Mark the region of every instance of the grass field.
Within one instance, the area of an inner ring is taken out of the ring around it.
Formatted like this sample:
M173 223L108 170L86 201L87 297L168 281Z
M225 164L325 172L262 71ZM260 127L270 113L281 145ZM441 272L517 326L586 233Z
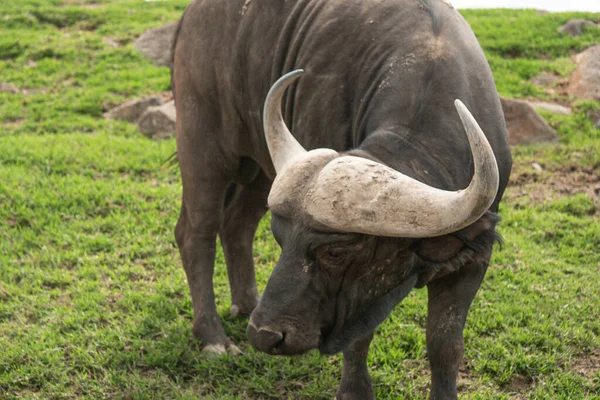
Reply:
M181 190L178 170L162 164L175 149L175 140L157 142L141 137L133 124L104 120L102 112L129 98L169 90L169 72L141 58L132 47L133 40L147 29L177 19L188 0L154 2L59 0L0 0L0 80L17 86L21 92L0 94L0 399L127 398L131 399L254 398L332 399L340 378L341 356L321 357L314 352L298 358L274 358L254 351L245 339L246 321L228 318L230 299L223 257L219 249L215 275L218 304L227 331L245 353L239 357L206 358L191 336L192 307L172 231L177 217ZM586 117L586 112L600 107L596 102L575 102L572 116L543 115L560 135L561 144L514 148L515 164L511 185L501 210L504 247L497 249L487 276L471 310L465 333L466 351L459 384L462 397L472 399L600 399L600 208L598 186L600 171L600 133ZM559 89L549 93L528 81L543 71L566 77L574 69L570 56L600 41L600 30L589 30L579 38L561 37L555 29L572 17L600 20L600 14L538 14L534 11L463 11L478 36L493 69L500 93L505 96L571 102ZM370 350L369 365L378 399L424 399L429 381L424 335L426 291L414 291L379 329ZM266 217L257 233L255 255L259 284L262 289L279 254ZM531 167L535 161L543 171Z

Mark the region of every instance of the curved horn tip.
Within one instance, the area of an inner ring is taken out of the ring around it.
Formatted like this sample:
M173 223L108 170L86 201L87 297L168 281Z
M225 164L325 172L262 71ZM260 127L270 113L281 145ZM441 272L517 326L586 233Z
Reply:
M285 90L294 81L304 74L304 69L297 69L283 75L275 81L271 87L266 97L265 106L264 110L266 110L270 100L277 92ZM283 95L283 93L280 94Z
M304 74L304 70L302 69L296 69L285 74L278 79L278 81L282 82L289 81L287 80L292 81Z
M293 76L300 75L304 73L304 69L300 69L302 68L291 71L284 75L285 76Z
M458 113L462 115L465 112L470 114L470 112L463 102L459 99L455 99L454 103L455 107L456 108Z

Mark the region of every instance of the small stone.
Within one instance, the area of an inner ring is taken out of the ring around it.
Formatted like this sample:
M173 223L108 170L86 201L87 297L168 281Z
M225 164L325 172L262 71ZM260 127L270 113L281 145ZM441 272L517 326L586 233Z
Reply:
M539 172L543 171L543 169L538 163L534 162L530 165L534 168L533 169Z
M173 22L166 25L145 32L135 41L134 48L150 59L155 64L161 66L170 66L172 61L171 56L171 49L173 37L177 26L177 22Z
M582 19L574 19L569 21L558 29L557 31L562 34L568 34L574 37L580 36L583 32L585 28L590 27L594 27L597 25L593 22L588 20Z
M120 44L113 40L109 38L105 37L102 39L104 43L113 48L119 48L120 46Z
M558 141L558 137L554 131L545 121L533 108L527 101L508 99L501 98L502 107L504 112L506 123L509 145L542 143L547 142L553 143Z
M149 96L139 99L133 99L122 104L104 114L104 117L108 119L122 120L134 123L138 120L143 113L150 107L160 106L164 103L161 97L157 96Z
M544 102L529 102L530 105L536 109L539 109L550 112L563 115L571 115L572 109L559 104Z
M154 107L149 107L140 117L137 123L141 133L149 137L156 139L162 139L173 135L175 131L176 110L175 109L174 101L170 101L160 106Z

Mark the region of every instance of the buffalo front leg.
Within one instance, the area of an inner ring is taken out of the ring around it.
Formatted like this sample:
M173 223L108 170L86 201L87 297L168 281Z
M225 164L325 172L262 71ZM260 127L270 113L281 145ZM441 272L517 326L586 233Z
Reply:
M478 290L487 268L489 258L484 261L474 262L464 266L457 272L443 277L428 284L428 316L426 332L427 350L432 376L430 399L435 400L458 399L456 381L464 350L463 331L469 308Z
M343 353L343 370L341 383L336 395L336 400L366 400L375 399L367 366L367 359L369 347L373 337L373 332L369 335L352 343Z
M239 350L225 334L220 318L217 312L213 287L213 275L215 255L216 238L218 226L218 216L216 222L212 220L208 213L202 213L202 217L194 213L190 213L184 199L179 219L176 228L175 233L192 298L194 316L192 332L202 343L203 351L214 353L224 353L228 351L232 353L239 353Z
M227 187L231 184L237 161L235 156L225 152L226 146L219 142L223 137L222 130L214 118L220 115L205 104L198 104L195 97L184 85L180 85L181 90L176 91L177 115L176 127L177 143L177 155L183 187L181 212L175 230L175 234L190 290L193 305L194 317L192 332L202 343L203 351L215 353L236 353L240 351L226 335L216 308L213 281L216 240L219 229Z
M261 171L255 180L246 185L232 184L228 190L221 225L220 234L227 266L232 298L231 314L233 318L239 315L250 315L258 303L258 294L255 276L253 253L253 241L255 232L260 220L267 210L267 198L270 187L270 181Z

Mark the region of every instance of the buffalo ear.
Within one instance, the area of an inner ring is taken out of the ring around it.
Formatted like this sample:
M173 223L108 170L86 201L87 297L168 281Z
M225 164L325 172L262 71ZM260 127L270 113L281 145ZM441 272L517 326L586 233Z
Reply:
M441 278L458 270L466 264L470 262L486 247L499 238L494 234L493 229L498 219L496 215L488 212L473 224L459 231L443 236L423 240L417 248L416 253L421 260L420 263L421 272L416 287L418 288L423 287L432 281ZM481 237L482 241L477 239Z
M497 221L497 217L490 213L486 213L478 220L469 226L451 234L422 240L417 251L418 256L424 260L432 262L442 262L450 260L457 255L460 250L467 246L479 236L483 233L493 229Z

